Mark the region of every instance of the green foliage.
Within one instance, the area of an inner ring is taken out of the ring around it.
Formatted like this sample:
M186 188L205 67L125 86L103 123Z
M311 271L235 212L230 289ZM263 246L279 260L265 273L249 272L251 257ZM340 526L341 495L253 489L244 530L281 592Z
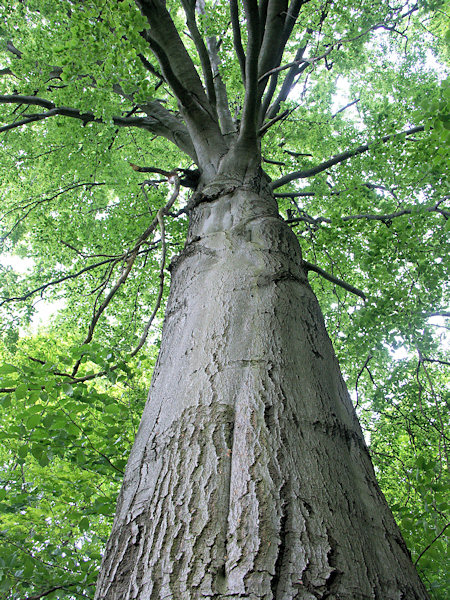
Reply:
M106 378L102 383L82 383L75 385L63 382L67 377L55 375L56 370L72 358L84 357L88 368L107 369L114 359L112 353L93 343L87 348L65 345L51 336L24 339L14 357L17 366L6 363L0 367L1 383L15 387L14 392L2 395L1 403L2 425L0 436L3 448L1 455L0 501L2 509L0 559L2 589L7 598L20 598L34 590L62 586L55 597L68 598L78 593L91 596L102 549L108 535L129 448L135 434L144 403L148 381L136 375L136 367L123 365L112 383ZM28 361L28 353L38 353L49 358L44 364ZM155 353L140 367L151 372Z
M0 133L2 202L0 218L0 295L2 323L0 353L0 598L18 600L54 589L46 598L92 598L100 557L109 529L125 463L139 420L159 344L162 309L153 325L146 348L130 359L159 294L161 249L160 232L156 229L141 248L129 276L100 316L91 341L86 342L92 317L126 267L129 251L165 204L171 191L170 184L142 185L147 177L131 168L130 163L169 169L190 166L192 160L163 138L139 128L117 126L113 117L145 116L143 106L157 98L167 110L178 111L173 95L139 57L152 58L141 32L146 23L131 0L84 1L13 0L0 6L0 63L2 95L18 94L42 97L95 117L91 123L59 115ZM262 141L263 166L274 180L289 172L309 169L340 153L371 143L369 149L311 177L295 181L276 192L304 194L295 198L278 197L280 213L290 219L306 259L365 292L367 302L314 273L309 273L363 425L381 484L433 600L445 600L450 592L444 557L448 538L448 375L448 336L449 224L448 193L449 89L445 66L449 56L448 3L433 0L404 6L413 12L399 22L386 1L324 2L305 2L283 60L292 61L299 46L308 42L308 58L333 50L326 59L310 65L281 109L293 112L272 126ZM206 12L197 20L201 33L220 37L220 73L225 80L233 116L240 117L244 93L229 22L228 3L206 1ZM186 218L166 218L166 266L185 242ZM201 65L192 40L187 35L179 2L167 2L197 69ZM0 104L3 124L47 109ZM43 327L35 326L42 298L60 309ZM184 207L190 196L183 191L173 211ZM407 135L392 135L421 125L426 131ZM10 255L26 260L19 268Z

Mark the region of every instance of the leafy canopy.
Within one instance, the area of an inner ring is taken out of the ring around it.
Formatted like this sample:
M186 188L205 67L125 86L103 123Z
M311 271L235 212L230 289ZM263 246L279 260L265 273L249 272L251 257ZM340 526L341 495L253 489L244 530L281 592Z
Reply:
M263 168L272 180L280 211L299 238L307 268L364 427L381 484L432 597L445 600L450 589L445 580L445 544L448 539L448 500L445 476L448 466L448 405L445 398L448 339L448 191L449 89L445 74L449 56L448 3L438 0L389 4L386 0L282 2L189 0L164 2L11 0L0 5L1 276L0 280L1 342L0 559L0 591L4 598L91 598L101 552L109 530L126 457L138 423L158 347L168 277L167 265L183 246L191 191L172 170L200 167L205 178L206 162L192 137L203 128L216 144L252 139L252 124L257 126ZM283 53L275 45L262 52L255 23L258 3L260 31L280 33L267 16L274 5L287 5L293 18ZM196 92L209 117L200 118L190 96L177 86L180 81ZM39 329L35 325L42 303L59 311ZM255 43L259 50L261 74L255 69ZM259 95L260 105L251 102L251 90ZM164 47L166 36L178 41Z

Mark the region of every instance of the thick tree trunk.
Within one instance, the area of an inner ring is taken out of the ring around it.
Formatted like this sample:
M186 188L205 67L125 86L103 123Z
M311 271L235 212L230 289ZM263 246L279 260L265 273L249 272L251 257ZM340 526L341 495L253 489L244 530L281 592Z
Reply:
M107 547L96 596L100 600L196 600L202 598L264 600L410 600L427 598L397 527L376 482L371 462L316 300L306 280L296 237L278 216L276 204L268 190L242 186L201 203L193 210L187 247L172 266L172 287L164 326L162 346L143 419L128 464L111 537Z

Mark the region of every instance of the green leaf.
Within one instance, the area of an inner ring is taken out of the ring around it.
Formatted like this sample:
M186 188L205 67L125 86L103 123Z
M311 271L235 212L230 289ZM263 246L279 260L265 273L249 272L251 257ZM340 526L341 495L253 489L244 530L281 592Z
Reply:
M73 396L73 387L68 383L63 383L62 388L64 393L68 396Z
M31 429L41 424L42 418L40 414L33 414L27 419L26 424L27 428Z
M28 453L28 449L27 446L20 446L18 450L18 454L20 458L24 458L26 457Z
M27 384L23 383L18 386L15 391L15 395L17 399L21 399L25 398L28 392L28 388Z
M40 459L44 450L41 446L32 446L31 450L31 454L38 460Z
M1 365L0 366L0 375L7 374L15 373L19 372L19 369L13 365L5 363Z
M44 467L48 466L49 462L49 458L47 454L44 452L43 452L38 459L40 466Z

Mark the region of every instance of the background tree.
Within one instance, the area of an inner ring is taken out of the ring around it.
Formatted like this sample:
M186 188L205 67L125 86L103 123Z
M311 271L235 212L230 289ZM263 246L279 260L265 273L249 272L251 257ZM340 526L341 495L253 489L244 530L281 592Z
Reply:
M280 212L301 241L305 269L317 295L363 424L381 482L430 592L437 598L447 598L444 556L447 527L445 485L447 450L444 366L447 264L448 186L444 177L448 131L448 89L444 83L446 5L415 4L300 2L140 2L37 2L17 1L2 7L2 228L3 251L33 260L28 273L3 266L2 435L2 588L6 598L93 597L96 572L111 522L114 502L159 344L166 267L178 254L194 249L208 226L208 210L216 232L228 231L227 210L214 208L231 195L236 212L244 201L237 190L244 185L264 201L261 210L268 213L269 181L259 166L270 176ZM308 524L330 568L326 576L297 564L298 580L292 578L281 542L296 525L282 474L270 472L281 496L275 499L277 532L271 539L274 563L260 581L262 598L268 578L273 597L295 592L300 598L333 597L347 577L339 564L345 542L327 531L324 543L312 515ZM42 297L64 304L45 333L24 332ZM289 285L271 308L293 319L292 337L304 318L304 303L283 308L283 297L293 299ZM246 248L229 277L247 274L241 303L252 297L254 271L247 271L246 258L261 259ZM258 296L236 312L244 329L267 304ZM229 422L227 414L208 414L194 433L193 448L209 437L208 423ZM230 570L211 558L211 594L220 594ZM271 252L294 252L284 227L263 256L269 262ZM277 432L280 406L266 404L265 428ZM199 303L206 289L214 313L214 292L221 287L219 278L192 293ZM252 342L263 340L268 354L278 349L260 324ZM265 246L264 232L254 231L246 241ZM314 340L316 353L326 352L326 342ZM273 289L274 276L254 288ZM208 488L205 484L192 477L192 490ZM199 166L200 176L179 171ZM174 557L183 550L172 545L167 551ZM119 581L115 597L126 597ZM168 315L179 311L174 297ZM301 372L294 356L291 371ZM286 342L286 352L299 349ZM218 337L216 353L224 352ZM256 276L265 275L260 262Z

